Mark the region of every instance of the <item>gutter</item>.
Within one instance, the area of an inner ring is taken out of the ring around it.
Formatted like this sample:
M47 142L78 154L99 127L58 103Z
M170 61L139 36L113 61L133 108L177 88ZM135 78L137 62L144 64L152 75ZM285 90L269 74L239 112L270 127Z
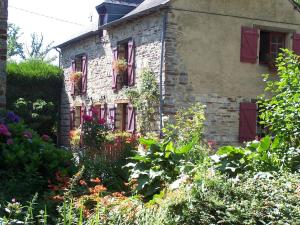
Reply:
M160 66L159 85L159 89L160 93L159 100L159 107L160 125L160 136L164 135L163 134L162 132L163 126L163 71L165 59L165 39L166 35L167 19L168 17L167 12L166 10L163 14L162 34L161 35L161 46L162 44L161 51L161 59Z

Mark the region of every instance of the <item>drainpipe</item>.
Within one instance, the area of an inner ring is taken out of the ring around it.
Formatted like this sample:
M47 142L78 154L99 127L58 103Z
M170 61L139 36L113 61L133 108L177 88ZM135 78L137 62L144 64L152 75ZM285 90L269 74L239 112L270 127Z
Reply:
M59 56L58 55L59 63L59 68L61 68L61 50L59 48L55 47L53 48L58 52Z
M159 87L160 94L159 105L160 124L160 136L162 136L163 120L163 69L165 61L164 59L165 55L165 39L166 35L167 17L167 11L165 11L163 15L162 33L161 36L161 46L162 44L161 51L161 59L160 68Z

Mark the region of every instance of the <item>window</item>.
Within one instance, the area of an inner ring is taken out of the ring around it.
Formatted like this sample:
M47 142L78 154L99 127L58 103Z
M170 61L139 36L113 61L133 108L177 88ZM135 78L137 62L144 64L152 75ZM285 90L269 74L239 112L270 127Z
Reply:
M78 129L81 125L82 121L82 114L83 112L81 111L85 109L79 106L75 106L77 107L73 107L70 112L70 130Z
M112 79L112 89L117 90L127 86L134 86L135 80L135 72L134 68L135 62L135 53L134 42L131 40L127 41L125 41L119 42L117 47L113 49L113 67L112 72L113 70ZM119 70L115 67L120 63L120 60L125 60L127 67L125 71Z
M279 32L273 32L264 30L260 30L254 27L241 27L241 42L240 57L240 61L244 63L249 63L256 64L259 57L259 63L266 64L270 62L270 59L276 58L279 52L280 52L280 48L286 47L286 41L287 33ZM300 55L300 34L294 32L292 40L292 48L296 53ZM258 50L258 44L260 44L259 51Z
M265 31L261 31L260 34L260 44L259 61L261 64L265 64L274 63L279 53L280 53L280 49L285 47L285 39L286 35L285 33L273 32Z
M120 103L122 104L118 104L116 110L116 127L114 127L118 130L130 132L134 132L135 130L136 122L136 118L135 111L132 105L128 103Z
M73 76L76 73L80 73L80 79L75 81L75 79L70 79L72 83L71 84L71 95L76 95L85 94L87 90L87 56L85 55L78 55L80 56L76 56L74 60L72 60L72 74L69 76Z
M123 131L126 131L128 122L127 117L127 106L128 104L126 103L124 104L118 104L117 106L116 125L116 129Z

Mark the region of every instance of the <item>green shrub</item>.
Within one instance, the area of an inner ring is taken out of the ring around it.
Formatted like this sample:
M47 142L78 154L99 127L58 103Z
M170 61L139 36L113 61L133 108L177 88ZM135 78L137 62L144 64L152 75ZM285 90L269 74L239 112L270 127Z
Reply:
M202 138L203 132L204 112L204 108L201 104L196 104L185 110L179 110L175 117L175 122L168 124L164 130L164 136L161 140L140 138L140 143L145 149L140 148L138 152L137 150L136 156L132 157L133 162L127 165L130 169L130 179L133 183L137 183L135 191L147 198L151 198L154 194L158 194L159 192L170 184L178 179L180 175L185 175L190 173L196 163L203 163L209 151L204 146Z
M51 135L54 139L57 124L60 98L60 94L62 82L62 69L42 61L36 60L29 60L18 63L14 62L9 62L7 66L7 108L15 112L21 116L29 127L37 131L40 135L45 134Z
M271 135L276 135L285 144L286 148L299 148L300 144L300 92L299 88L300 84L300 68L299 57L288 50L283 49L283 53L280 54L276 61L277 70L278 72L274 75L264 75L264 80L266 83L266 91L268 95L263 97L259 103L261 108L260 113L261 124L265 126L267 131Z
M235 176L249 171L253 173L261 172L280 171L293 171L291 172L299 171L300 153L300 149L292 149L286 152L284 143L281 139L277 137L272 140L268 135L259 141L255 141L247 143L246 147L242 147L226 146L222 147L217 151L216 155L211 156L216 169L231 176Z

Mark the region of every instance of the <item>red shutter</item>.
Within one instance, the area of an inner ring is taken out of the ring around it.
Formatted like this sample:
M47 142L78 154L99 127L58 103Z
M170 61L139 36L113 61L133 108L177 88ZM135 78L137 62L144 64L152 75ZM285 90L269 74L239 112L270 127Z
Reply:
M254 103L240 103L240 114L239 133L239 138L240 142L249 141L255 140L256 136L257 116L257 105Z
M258 29L254 28L244 27L242 27L241 34L241 44L240 61L243 62L247 63L251 63L255 64L257 61L257 57L258 53L257 49L258 45Z
M127 131L132 132L132 134L135 130L136 119L135 110L133 106L128 104L127 107Z
M117 90L117 74L114 68L112 68L112 88L113 90ZM118 59L118 49L117 47L113 49L113 62Z
M116 114L116 109L115 107L111 107L110 109L109 107L109 119L112 130L115 130Z
M293 51L298 55L300 55L300 34L296 33L294 33L293 38Z
M88 70L87 57L85 54L82 58L82 84L81 82L82 86L81 90L82 94L86 94L87 90L87 76Z
M71 67L71 71L72 73L75 72L76 68L75 64L75 60L72 60ZM75 87L74 83L70 81L71 83L71 92L70 90L71 94L71 95L75 95Z
M100 119L106 121L107 113L107 109L106 104L102 105L101 104L100 113Z
M135 61L135 48L134 43L133 41L129 41L128 44L128 63L127 67L128 77L128 86L134 86L135 82L135 67L134 69Z
M75 108L72 108L70 111L70 130L73 130L75 127Z

